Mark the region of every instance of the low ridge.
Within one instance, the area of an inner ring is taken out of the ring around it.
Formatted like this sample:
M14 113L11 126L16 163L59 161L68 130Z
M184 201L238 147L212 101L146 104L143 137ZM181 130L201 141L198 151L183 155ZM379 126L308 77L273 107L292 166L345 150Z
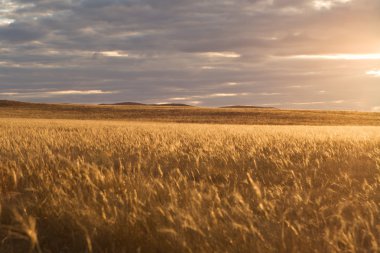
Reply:
M178 103L172 103L154 104L147 104L135 102L119 102L119 103L101 104L99 105L123 105L130 106L134 105L139 106L175 106L182 107L180 106L187 107L193 107L190 105Z
M278 109L274 107L271 107L259 106L245 105L234 105L230 106L224 106L219 108L238 108L236 109L240 108L245 109L243 108L252 109Z

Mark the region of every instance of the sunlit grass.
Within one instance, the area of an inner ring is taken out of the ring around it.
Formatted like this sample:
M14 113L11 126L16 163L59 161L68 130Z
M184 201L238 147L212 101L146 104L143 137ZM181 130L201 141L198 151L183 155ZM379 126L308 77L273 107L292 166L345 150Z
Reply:
M97 121L0 119L0 193L1 199L0 252L254 252L378 252L380 240L380 127L244 126L155 123L132 123Z

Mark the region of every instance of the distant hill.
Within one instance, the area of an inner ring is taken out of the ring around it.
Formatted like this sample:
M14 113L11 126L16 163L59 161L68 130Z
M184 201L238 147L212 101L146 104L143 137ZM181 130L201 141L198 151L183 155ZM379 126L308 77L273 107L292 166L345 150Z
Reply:
M139 106L143 105L147 105L146 104L135 102L120 102L120 103L104 104L99 104L102 105L141 105Z
M184 107L191 107L191 105L177 103L173 103L155 104L147 104L135 102L119 102L121 103L104 104L99 104L102 105L117 105L134 106L132 105L139 106L167 106Z
M193 106L185 104L175 103L166 103L164 104L149 104L152 106L171 106L186 107L193 107Z
M30 103L23 102L8 100L0 100L0 107L12 106L16 106L25 105L32 104Z
M233 108L238 109L240 108L245 109L243 108L252 109L278 109L274 107L255 106L251 106L239 105L234 105L230 106L224 106L219 108Z

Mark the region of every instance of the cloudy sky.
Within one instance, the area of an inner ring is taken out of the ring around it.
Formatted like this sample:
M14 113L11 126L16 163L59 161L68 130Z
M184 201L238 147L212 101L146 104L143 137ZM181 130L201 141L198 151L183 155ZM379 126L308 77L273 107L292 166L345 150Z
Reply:
M347 109L373 111L380 111L380 0L34 0L0 0L0 99L43 102L105 103L109 102L132 101L151 103L185 103L202 106L220 106L233 104L271 106L283 108L330 109Z

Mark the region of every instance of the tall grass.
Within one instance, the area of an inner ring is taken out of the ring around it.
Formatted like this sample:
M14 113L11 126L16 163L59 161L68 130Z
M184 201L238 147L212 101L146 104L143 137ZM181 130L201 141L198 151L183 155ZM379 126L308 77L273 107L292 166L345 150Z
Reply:
M0 119L0 252L380 252L380 127L247 126L152 123L130 123L97 121Z

